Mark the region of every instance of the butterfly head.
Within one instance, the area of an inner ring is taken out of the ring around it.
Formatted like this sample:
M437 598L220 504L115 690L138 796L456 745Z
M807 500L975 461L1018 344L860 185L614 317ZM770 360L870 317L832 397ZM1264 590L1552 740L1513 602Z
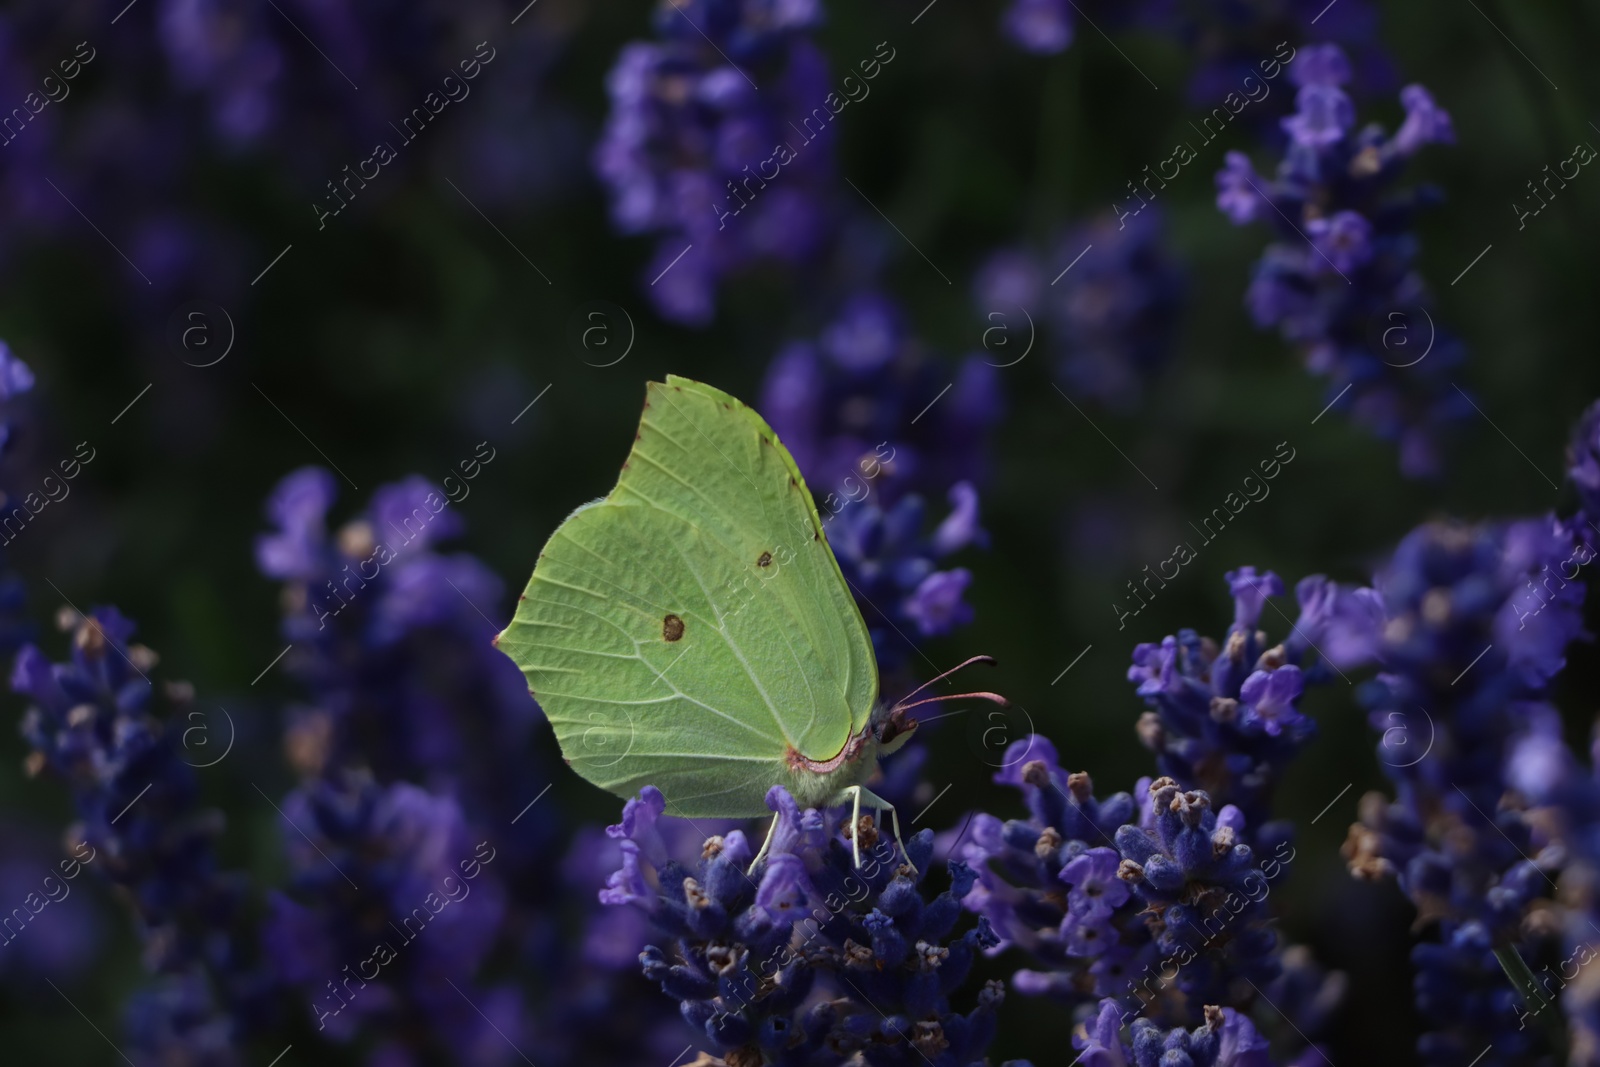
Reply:
M879 753L885 755L895 752L909 740L919 724L919 720L910 716L902 705L880 706L874 714L869 729L877 744Z
M909 714L912 709L929 704L964 699L984 699L1006 707L1010 703L1007 699L995 693L985 691L931 696L913 701L917 694L959 670L973 664L997 665L997 660L988 656L975 656L930 680L894 704L881 707L873 716L869 729L877 741L881 755L892 753L906 743L920 722Z

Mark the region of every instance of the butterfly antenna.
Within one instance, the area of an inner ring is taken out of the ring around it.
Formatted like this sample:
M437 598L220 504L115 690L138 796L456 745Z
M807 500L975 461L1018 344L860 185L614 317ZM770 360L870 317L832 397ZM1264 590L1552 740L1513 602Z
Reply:
M969 811L959 834L946 853L946 858L951 859L955 857L956 852L965 836L976 813L975 809Z
M1001 706L1010 706L1007 698L992 692L979 691L967 693L942 695L928 697L910 704L901 703L895 706L896 711L903 712L929 704L964 699L982 699L991 701Z
M952 850L959 845L969 827L972 820L977 810L969 811L966 819L963 824L962 829L956 840L952 846Z
M996 665L997 661L993 657L985 655L974 656L927 681L901 698L900 705L904 707L904 701L908 700L929 687L957 672L975 663L983 663L987 665Z

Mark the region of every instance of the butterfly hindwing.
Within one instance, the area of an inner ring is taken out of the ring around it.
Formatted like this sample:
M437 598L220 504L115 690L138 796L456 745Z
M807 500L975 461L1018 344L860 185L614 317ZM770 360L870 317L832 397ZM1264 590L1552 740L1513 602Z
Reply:
M865 726L877 693L876 666L866 628L823 535L811 497L792 459L759 415L719 390L684 379L651 384L638 438L612 494L570 515L547 543L515 617L498 642L524 671L575 771L620 796L652 783L664 792L670 815L729 817L764 814L764 793L774 784L792 785L785 755L790 746L812 759L828 759Z

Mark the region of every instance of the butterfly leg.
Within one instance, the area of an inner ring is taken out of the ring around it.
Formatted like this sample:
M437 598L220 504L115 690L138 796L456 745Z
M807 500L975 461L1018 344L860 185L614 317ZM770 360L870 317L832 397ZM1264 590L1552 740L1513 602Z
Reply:
M762 846L746 873L752 875L756 867L765 857L769 851L777 829L781 816L775 815Z
M859 846L860 816L862 797L864 791L860 785L852 785L845 790L854 793L851 827L851 836L854 867L860 869L861 861Z
M906 862L915 874L916 868L910 857L901 835L897 811L893 805L867 790L856 787L858 791L858 804L863 794L867 801L875 809L879 823L883 812L888 811L891 817L895 840L906 858ZM859 826L859 807L856 815ZM859 866L859 854L855 864Z
M888 810L891 816L895 838L906 858L906 863L914 875L918 874L915 864L911 859L902 838L896 809L889 805Z

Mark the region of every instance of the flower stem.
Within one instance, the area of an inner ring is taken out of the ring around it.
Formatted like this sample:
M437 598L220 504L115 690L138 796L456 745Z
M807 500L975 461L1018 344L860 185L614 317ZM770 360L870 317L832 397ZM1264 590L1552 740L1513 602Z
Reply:
M1541 991L1534 974L1513 945L1509 944L1494 948L1494 954L1527 1008L1522 1021L1530 1014L1536 1018L1544 1031L1553 1051L1557 1053L1566 1048L1566 1037L1559 1009Z

